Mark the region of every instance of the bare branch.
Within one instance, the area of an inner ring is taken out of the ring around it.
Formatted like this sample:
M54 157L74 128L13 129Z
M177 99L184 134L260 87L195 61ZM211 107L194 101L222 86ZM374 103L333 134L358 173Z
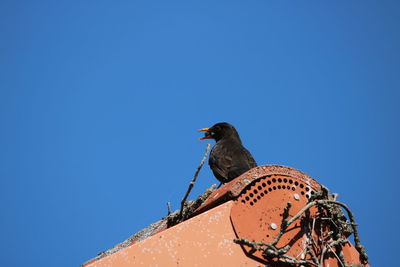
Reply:
M181 208L179 218L181 220L183 215L183 211L186 204L186 201L193 187L199 173L201 169L204 164L209 152L211 144L207 144L205 155L204 155L202 160L197 168L197 169L192 180L189 185L188 189L184 197L181 202Z
M167 215L168 217L171 213L171 208L169 200L167 203L168 211L168 215Z

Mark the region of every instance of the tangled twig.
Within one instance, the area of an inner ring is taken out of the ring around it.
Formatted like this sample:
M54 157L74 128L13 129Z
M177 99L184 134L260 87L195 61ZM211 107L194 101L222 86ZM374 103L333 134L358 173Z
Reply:
M251 254L255 252L257 250L263 251L267 256L277 257L278 258L278 262L284 263L295 264L305 264L317 266L318 265L314 263L305 259L301 260L285 255L285 254L289 251L290 247L289 245L284 247L285 248L277 249L272 243L258 242L252 242L245 239L240 238L238 239L234 239L234 242L238 244L246 245L252 248L250 252ZM265 247L267 248L262 248Z
M214 190L216 187L215 183L203 193L194 201L188 201L185 205L182 212L180 209L172 213L166 217L167 222L167 226L168 228L173 226L191 217L191 216L196 209L202 205L209 196Z
M367 263L368 257L364 248L360 243L359 235L357 231L353 213L350 210L345 204L335 200L325 199L318 200L314 200L310 202L305 206L295 215L289 219L289 211L292 205L289 201L282 214L281 229L275 238L271 243L259 242L252 242L241 238L233 240L235 243L245 245L251 247L250 253L254 253L256 250L263 251L264 255L268 257L276 258L278 263L301 264L311 266L322 266L323 264L325 254L328 249L335 255L343 267L348 267L341 247L349 241L346 239L342 238L344 229L346 227L339 227L332 221L335 226L336 232L334 240L326 243L321 252L319 260L309 245L313 244L314 240L307 246L306 253L310 255L311 260L299 259L285 255L292 248L288 245L280 249L276 247L282 236L290 225L301 217L303 214L308 212L311 207L316 206L324 209L329 213L336 207L341 207L345 209L350 220L350 225L354 234L355 247L360 254L360 259L362 263ZM313 222L312 231L314 231L315 219ZM332 248L336 248L336 253ZM321 229L321 235L323 234Z

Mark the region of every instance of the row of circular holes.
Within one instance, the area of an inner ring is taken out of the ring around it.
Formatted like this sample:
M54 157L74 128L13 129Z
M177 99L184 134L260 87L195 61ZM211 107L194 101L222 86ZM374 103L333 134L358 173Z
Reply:
M241 202L245 204L246 202L250 200L250 196L252 199L254 195L254 197L253 201L250 201L250 205L252 206L262 197L269 192L273 190L280 189L288 189L288 190L292 189L293 191L296 189L295 186L300 186L300 188L304 188L304 185L300 183L300 184L296 181L294 181L294 186L290 187L290 185L287 186L283 185L274 186L264 190L265 191L261 191L263 187L267 186L265 182L262 183L262 185L258 185L257 189L253 189L253 194L251 191L248 197L247 195ZM267 184L270 185L278 181L278 183L284 182L285 183L289 182L289 184L293 184L293 180L291 179L284 178L280 178L276 179L277 178L273 178L269 180L268 179ZM306 192L310 191L310 187L305 187ZM301 194L303 195L306 193L303 191L301 191ZM306 194L306 197L308 198L311 196L308 194ZM260 190L260 195L256 195L258 194L258 190ZM309 193L314 194L313 190Z

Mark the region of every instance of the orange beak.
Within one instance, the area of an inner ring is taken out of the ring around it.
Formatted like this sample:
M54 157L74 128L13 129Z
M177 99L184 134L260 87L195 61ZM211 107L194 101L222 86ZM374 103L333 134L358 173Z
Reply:
M211 135L207 136L205 136L198 139L199 140L210 139L211 137ZM201 128L203 129L199 129L198 132L207 131L210 129L208 128Z

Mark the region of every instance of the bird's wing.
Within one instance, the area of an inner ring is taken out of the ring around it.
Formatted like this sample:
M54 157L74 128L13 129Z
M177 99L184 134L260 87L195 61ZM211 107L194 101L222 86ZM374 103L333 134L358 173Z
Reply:
M222 150L225 150L223 146L214 146L213 149L210 154L209 163L210 167L212 170L214 174L221 182L225 182L229 180L228 174L230 169L231 169L233 161L232 156Z
M246 157L249 167L249 168L253 168L257 166L257 164L250 152L245 148L243 146L244 152L244 156Z
M231 179L235 178L247 171L257 166L257 165L254 159L248 150L242 146L238 147L237 147L236 151L233 153L234 157L232 161L231 166L228 173L229 173L228 178Z

